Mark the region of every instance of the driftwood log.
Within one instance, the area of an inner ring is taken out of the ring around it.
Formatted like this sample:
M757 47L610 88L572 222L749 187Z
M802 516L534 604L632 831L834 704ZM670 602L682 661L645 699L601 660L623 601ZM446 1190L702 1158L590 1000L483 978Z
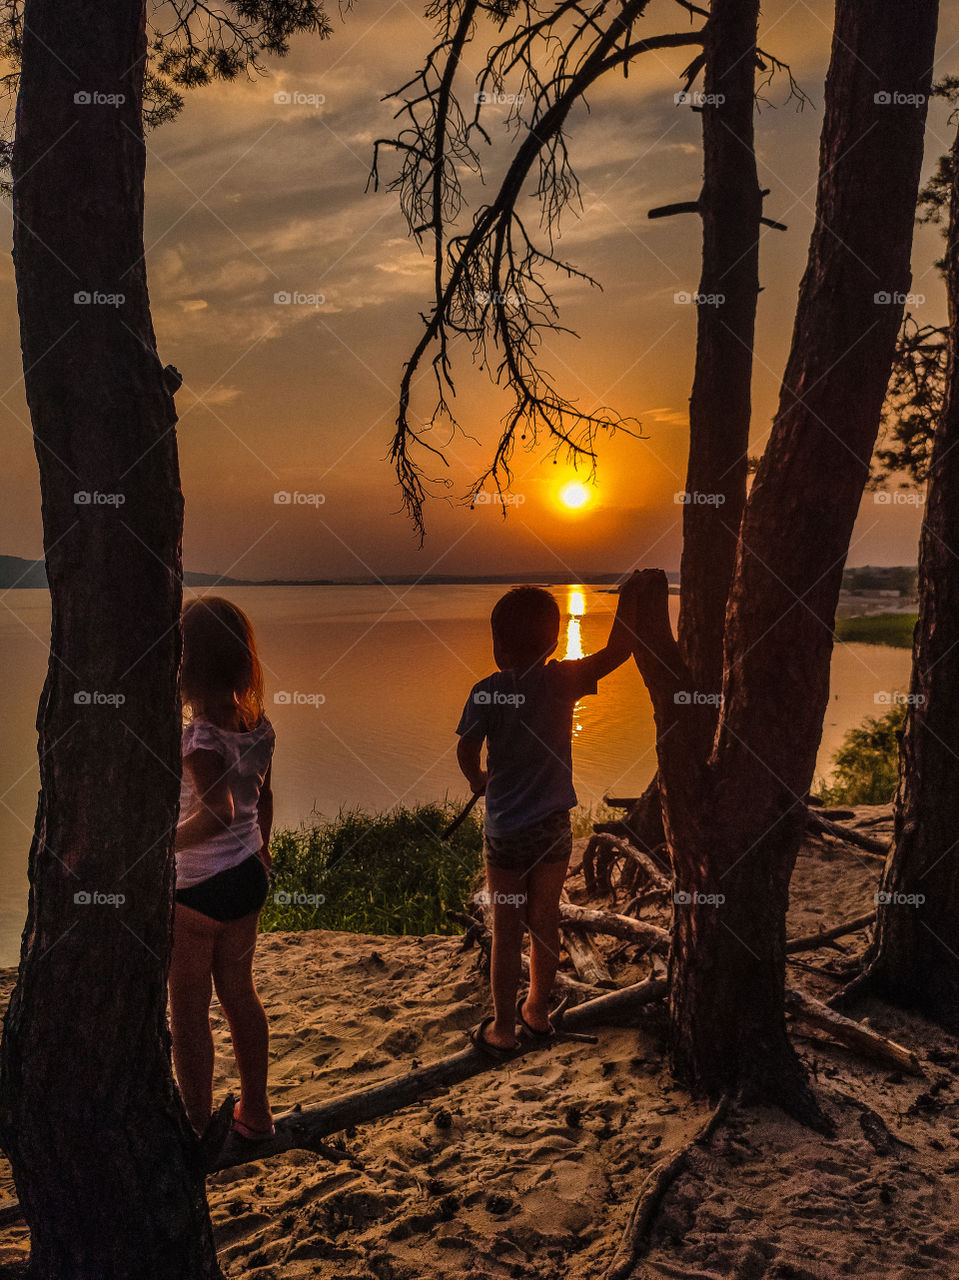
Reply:
M670 936L669 931L657 925L613 912L583 907L565 903L561 907L561 916L564 934L568 931L596 932L639 944L659 954L668 954Z
M787 987L785 994L786 1009L796 1019L825 1031L842 1044L856 1051L862 1057L912 1076L922 1077L926 1075L917 1055L912 1051L877 1033L860 1023L834 1011L825 1004L795 988Z
M800 937L787 941L786 948L786 954L793 954L804 951L817 949L838 938L860 931L876 921L876 912L872 911L845 923L819 932Z
M612 988L616 986L603 955L588 936L574 929L567 927L566 909L570 907L568 896L564 889L561 901L561 935L564 947L579 981L587 985L602 988Z
M611 874L616 861L622 859L625 865L621 873L621 883L632 894L644 886L667 892L671 886L671 879L650 854L636 848L630 841L625 828L615 834L603 829L607 824L597 824L584 852L582 867L587 893L613 894Z
M890 847L890 841L881 841L866 835L858 830L844 826L824 818L816 810L808 809L806 829L815 833L827 835L856 847L865 853L878 859L885 859Z

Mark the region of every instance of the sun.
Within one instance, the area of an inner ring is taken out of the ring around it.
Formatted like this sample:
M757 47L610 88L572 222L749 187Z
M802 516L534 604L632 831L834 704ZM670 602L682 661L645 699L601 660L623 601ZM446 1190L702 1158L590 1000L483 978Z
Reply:
M569 481L559 491L559 499L563 506L571 510L577 510L587 505L593 496L590 489L584 484L578 481Z

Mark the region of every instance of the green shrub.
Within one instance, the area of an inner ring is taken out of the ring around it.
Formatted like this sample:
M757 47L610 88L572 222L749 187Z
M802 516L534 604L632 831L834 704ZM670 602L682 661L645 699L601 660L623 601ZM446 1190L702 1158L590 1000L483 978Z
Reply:
M476 809L446 843L437 838L462 807L446 803L401 807L383 815L351 810L328 822L303 824L299 829L276 831L271 842L273 861L270 892L260 920L260 931L322 929L384 934L454 934L460 928L446 916L447 908L461 909L482 862L482 825Z
M914 630L918 615L914 613L883 613L870 616L845 618L837 621L836 636L839 641L887 645L895 647L912 648Z
M905 717L905 707L900 703L880 718L867 718L862 725L847 732L842 746L833 758L834 776L831 785L821 782L818 794L826 805L884 804L893 801L898 779L898 732L902 729Z

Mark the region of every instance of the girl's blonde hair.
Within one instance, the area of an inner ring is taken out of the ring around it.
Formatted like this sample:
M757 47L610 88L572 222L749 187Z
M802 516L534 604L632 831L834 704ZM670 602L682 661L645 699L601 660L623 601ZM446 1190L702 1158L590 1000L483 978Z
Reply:
M206 596L186 604L182 617L183 641L183 659L181 671L181 695L184 707L193 716L204 713L211 703L230 699L234 700L243 728L252 729L263 716L263 672L257 653L253 629L248 617L238 606L223 597Z

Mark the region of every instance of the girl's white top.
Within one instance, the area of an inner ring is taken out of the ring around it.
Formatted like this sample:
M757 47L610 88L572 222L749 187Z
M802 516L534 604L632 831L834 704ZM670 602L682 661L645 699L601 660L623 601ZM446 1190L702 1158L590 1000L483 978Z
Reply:
M223 760L223 775L232 794L234 810L233 821L203 843L176 852L176 883L178 889L188 888L240 863L260 850L262 841L257 812L260 795L273 756L275 733L268 718L264 716L254 729L247 731L226 730L201 717L196 717L183 728L182 753L184 760L194 751L200 749L214 752ZM181 787L180 824L194 816L201 806L189 772L184 768Z

